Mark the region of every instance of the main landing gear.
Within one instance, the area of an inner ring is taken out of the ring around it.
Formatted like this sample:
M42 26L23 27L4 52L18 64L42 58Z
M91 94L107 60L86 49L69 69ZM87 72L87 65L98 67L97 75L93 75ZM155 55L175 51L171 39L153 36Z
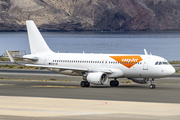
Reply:
M156 87L154 83L154 78L150 79L152 80L149 80L151 83L149 87L151 89L155 89Z
M90 85L91 84L87 81L82 81L80 84L81 87L89 87Z
M115 79L110 81L110 86L113 87L117 87L119 84L120 83L116 80L118 78L115 78Z

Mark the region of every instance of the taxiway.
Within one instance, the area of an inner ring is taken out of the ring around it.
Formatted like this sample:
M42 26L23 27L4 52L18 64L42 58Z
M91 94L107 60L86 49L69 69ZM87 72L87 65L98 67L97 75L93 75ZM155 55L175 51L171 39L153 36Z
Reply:
M180 111L180 80L179 73L171 77L160 79L156 79L155 83L157 87L156 89L149 89L147 84L125 83L129 80L125 79L118 79L121 84L117 87L111 87L107 84L103 86L92 85L88 88L81 88L79 85L82 79L81 77L67 76L50 72L45 70L26 70L0 69L0 119L25 119L29 119L46 120L50 119L54 120L59 119L63 119L67 120L72 119L87 119L85 120L96 119L100 120L109 119L121 119L134 120L167 119L173 120L180 118L180 113L177 111Z

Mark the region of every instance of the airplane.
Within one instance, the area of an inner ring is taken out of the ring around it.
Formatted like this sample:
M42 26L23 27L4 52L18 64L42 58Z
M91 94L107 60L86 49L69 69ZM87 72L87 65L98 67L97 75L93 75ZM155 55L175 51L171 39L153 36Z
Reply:
M51 50L48 46L35 24L33 20L27 20L26 23L31 54L25 55L22 58L30 62L30 64L23 64L26 66L31 66L40 67L40 69L45 69L62 74L76 76L82 76L83 81L81 81L80 86L83 87L88 87L92 84L97 85L103 85L107 83L109 79L113 79L109 82L111 87L116 87L119 85L118 78L126 78L131 80L134 82L142 84L146 84L150 83L149 89L155 89L155 85L154 82L155 78L161 78L170 76L174 74L175 70L173 66L169 64L167 60L161 57L150 54L150 56L144 48L145 55L131 54L99 54L75 53L56 53ZM15 62L11 55L7 52L11 61L11 62Z

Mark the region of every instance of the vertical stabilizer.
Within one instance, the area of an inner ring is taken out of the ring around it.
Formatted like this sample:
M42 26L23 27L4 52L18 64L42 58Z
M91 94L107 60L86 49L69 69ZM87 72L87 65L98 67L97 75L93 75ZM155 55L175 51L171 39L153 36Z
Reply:
M27 20L26 23L28 35L29 41L30 46L31 54L34 54L40 52L47 52L45 53L49 52L52 52L46 43L38 29L35 24L32 20Z

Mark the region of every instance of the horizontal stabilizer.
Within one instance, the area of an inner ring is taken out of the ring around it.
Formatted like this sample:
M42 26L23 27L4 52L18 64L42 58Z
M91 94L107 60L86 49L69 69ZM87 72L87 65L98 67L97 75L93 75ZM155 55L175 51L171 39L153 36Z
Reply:
M13 58L8 51L7 49L6 52L7 53L9 58L11 62L15 63L14 59Z
M23 57L23 59L26 59L34 61L38 61L38 58L36 57Z
M15 60L14 59L8 51L7 49L6 52L7 53L9 58L11 62L19 65L23 65L25 64L15 62ZM18 56L18 58L19 58L19 57Z

